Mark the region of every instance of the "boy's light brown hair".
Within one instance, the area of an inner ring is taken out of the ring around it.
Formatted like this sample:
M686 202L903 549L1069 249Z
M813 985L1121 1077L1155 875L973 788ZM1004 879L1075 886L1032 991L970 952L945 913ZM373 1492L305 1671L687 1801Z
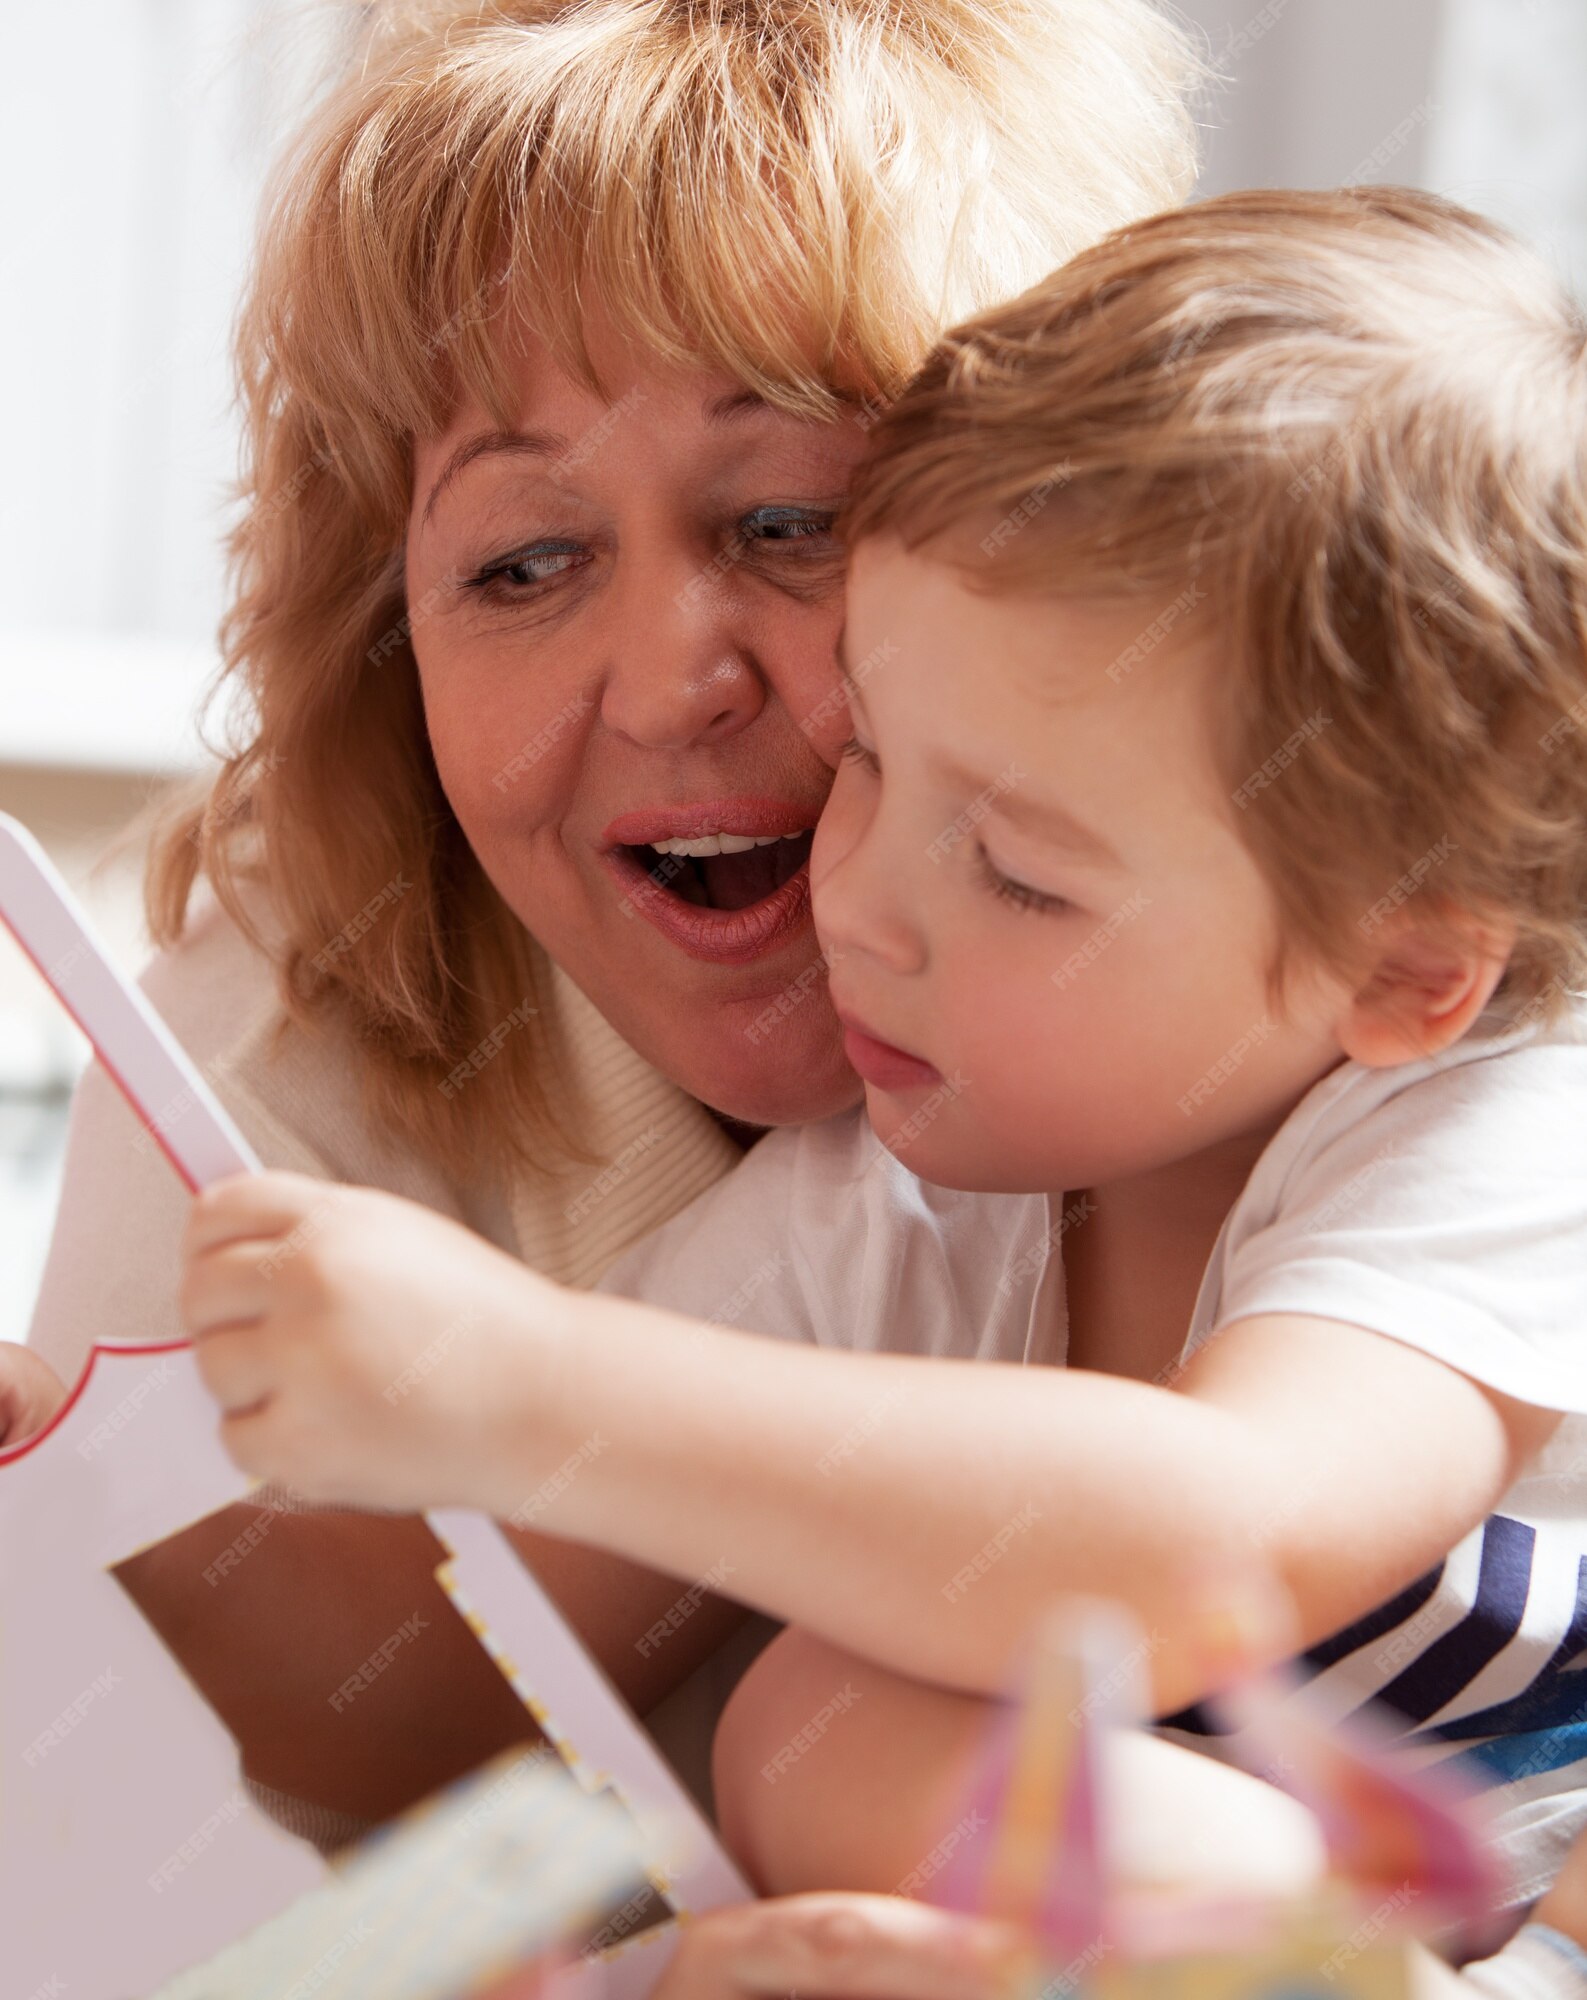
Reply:
M1013 301L950 330L878 424L840 525L851 542L883 532L956 564L977 590L1139 601L1144 633L1199 626L1228 647L1216 725L1231 812L1277 899L1284 968L1298 950L1344 970L1366 963L1375 932L1400 909L1511 920L1516 940L1490 1018L1555 1017L1587 976L1587 322L1537 258L1495 225L1436 197L1399 188L1232 194L1121 229ZM1116 671L1152 672L1149 643Z

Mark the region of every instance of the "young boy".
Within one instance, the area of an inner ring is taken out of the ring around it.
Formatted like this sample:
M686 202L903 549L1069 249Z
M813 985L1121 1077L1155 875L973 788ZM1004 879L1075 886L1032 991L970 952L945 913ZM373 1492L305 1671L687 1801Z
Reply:
M943 1779L1050 1595L1079 1589L1125 1599L1145 1622L1154 1710L1172 1738L1206 1748L1189 1576L1265 1556L1289 1585L1315 1698L1338 1715L1377 1698L1418 1761L1452 1759L1498 1793L1518 1907L1539 1895L1587 1808L1587 1702L1575 1663L1587 1639L1587 1014L1587 333L1542 269L1498 229L1425 195L1359 190L1230 196L1120 232L1018 300L950 334L878 426L847 517L854 558L843 650L854 730L811 860L816 915L869 1117L780 1132L604 1280L695 1316L560 1290L426 1211L277 1174L222 1185L193 1205L183 1306L237 1462L315 1496L391 1506L471 1503L722 1588L788 1624L735 1696L717 1743L722 1823L764 1886L893 1887L921 1866Z

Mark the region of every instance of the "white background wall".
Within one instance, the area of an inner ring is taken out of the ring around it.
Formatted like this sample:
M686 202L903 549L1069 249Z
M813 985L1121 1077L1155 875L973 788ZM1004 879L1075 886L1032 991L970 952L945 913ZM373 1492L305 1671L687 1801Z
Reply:
M27 820L81 889L129 965L143 957L132 870L123 864L91 880L93 854L159 775L196 755L187 720L207 670L224 587L218 545L235 453L226 342L267 160L346 26L354 0L75 0L73 5L10 6L0 21L0 765L0 806ZM1587 0L1188 0L1183 9L1228 82L1207 107L1206 193L1241 185L1403 180L1441 188L1522 228L1587 289ZM82 1050L8 940L0 934L0 1337L16 1337L25 1321L52 1200L63 1104Z

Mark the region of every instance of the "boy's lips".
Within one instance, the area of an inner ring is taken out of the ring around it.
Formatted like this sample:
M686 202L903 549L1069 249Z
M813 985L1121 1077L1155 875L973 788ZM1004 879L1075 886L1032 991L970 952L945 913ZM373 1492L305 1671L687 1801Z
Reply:
M599 838L600 855L622 891L624 908L645 917L664 936L694 958L725 964L746 964L789 942L810 923L809 844L819 809L755 794L632 810L609 823ZM736 836L740 841L763 843L744 852L694 857L645 851L658 842L699 842L713 835Z
M942 1073L927 1061L879 1038L848 1012L838 1008L838 1018L844 1029L844 1047L851 1065L864 1081L882 1090L893 1091L936 1086L943 1082Z

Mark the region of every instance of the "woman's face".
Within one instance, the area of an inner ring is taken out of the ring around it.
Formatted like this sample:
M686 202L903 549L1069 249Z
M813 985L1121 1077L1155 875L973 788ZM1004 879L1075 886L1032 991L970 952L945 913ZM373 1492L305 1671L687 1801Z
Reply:
M565 375L537 339L524 338L514 432L497 435L481 407L462 405L441 435L417 442L406 554L408 610L432 748L449 801L485 871L516 915L634 1048L683 1087L731 1117L761 1125L821 1118L858 1100L860 1087L843 1054L809 910L808 847L847 728L833 653L842 615L843 561L829 524L863 444L862 420L810 424L756 402L729 376L657 369L594 318L586 338L610 404Z

